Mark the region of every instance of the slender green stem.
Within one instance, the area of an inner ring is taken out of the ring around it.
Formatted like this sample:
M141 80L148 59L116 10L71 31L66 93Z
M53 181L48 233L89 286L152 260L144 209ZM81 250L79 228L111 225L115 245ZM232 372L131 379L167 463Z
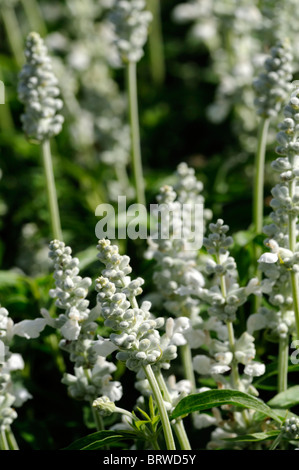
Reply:
M165 77L165 63L164 56L163 37L162 30L161 17L160 0L148 0L148 9L152 12L153 18L149 31L149 46L151 66L151 72L154 82L158 85L163 84Z
M6 436L7 440L10 450L19 450L19 447L15 437L10 427L6 429Z
M262 233L264 213L264 176L265 160L267 139L270 120L269 118L262 118L259 125L257 149L255 158L254 173L253 196L253 220L254 232L256 236ZM257 261L262 252L262 248L254 244L254 266L257 266ZM261 304L261 298L258 296L254 296L253 304L254 312L257 311ZM255 276L259 279L261 279L261 272L255 269Z
M188 343L186 344L181 346L180 348L185 378L191 383L192 387L192 392L194 393L196 388L196 384L194 372L193 368L192 359L191 349Z
M299 300L298 277L298 273L293 270L290 271L292 293L293 299L293 306L295 318L296 326L297 337L299 340ZM295 214L289 213L288 218L288 228L289 248L292 252L296 252L296 244L297 242L296 237L296 233L297 215ZM295 179L289 183L289 196L292 200L296 192L296 181Z
M102 416L98 413L96 409L92 406L92 399L90 402L90 408L91 408L94 421L94 422L96 426L97 431L101 431L105 429L105 428Z
M191 450L191 447L182 419L178 419L173 423L173 427L180 445L182 451L183 450ZM164 378L161 372L161 370L159 370L156 374L157 382L165 398L165 400L171 403L172 401L165 383Z
M127 71L127 81L129 105L129 115L131 135L132 166L134 177L137 203L145 205L144 182L140 141L139 117L138 106L137 85L136 66L135 62L130 61L127 65L126 69Z
M227 321L226 323L228 334L228 338L231 351L233 355L231 366L232 373L233 385L236 390L240 390L240 380L237 361L234 356L235 352L235 340L233 323L231 321ZM221 291L224 298L226 298L227 294L225 275L220 275ZM249 425L249 420L247 410L242 410L242 414L244 421L247 426ZM218 253L217 258L217 263L220 264L220 257Z
M255 234L259 234L262 232L263 224L264 190L264 175L265 159L268 131L270 119L268 118L262 118L260 122L258 135L258 139L257 150L255 158L255 172L253 192L253 218L254 228Z
M231 321L227 321L226 323L228 334L229 343L232 354L234 355L235 349L235 344L234 329L233 325ZM234 387L239 390L239 381L240 383L238 368L235 358L233 358L231 366L232 370L232 375ZM221 293L225 300L227 295L226 282L225 275L221 275L220 277ZM217 263L220 264L220 257L221 256L217 255Z
M234 355L235 349L235 343L234 330L232 322L228 321L226 323L228 331L228 337L231 351ZM240 386L240 380L239 376L238 367L234 358L233 358L231 366L232 370L232 374L234 386L238 390Z
M42 150L44 169L45 173L48 198L49 207L52 229L52 234L55 239L62 240L62 236L58 204L56 190L53 168L50 144L49 140L47 140L42 143Z
M278 369L278 392L282 392L287 390L288 386L288 370L289 348L289 340L288 336L285 338L280 338L279 343Z
M122 189L125 193L126 194L127 193L130 186L130 184L125 165L121 163L116 163L114 166L117 179Z
M9 445L7 441L6 433L4 429L1 429L0 432L0 450L10 450Z
M150 365L144 366L144 371L148 380L156 402L160 415L160 417L164 433L165 440L166 444L168 450L176 450L176 448L169 419L160 389L155 376L152 369Z
M45 36L47 33L47 29L45 23L41 14L39 6L36 0L21 0L23 5L24 10L26 14L29 25L32 31L37 31L40 35Z
M23 40L22 35L16 15L14 9L11 7L2 7L1 12L9 44L17 64L21 68L24 62L23 45Z

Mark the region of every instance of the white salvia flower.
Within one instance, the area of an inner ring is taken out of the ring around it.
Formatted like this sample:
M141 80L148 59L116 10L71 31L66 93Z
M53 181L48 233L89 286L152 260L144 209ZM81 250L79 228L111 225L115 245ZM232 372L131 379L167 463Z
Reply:
M276 263L278 260L279 259L277 254L275 253L263 253L258 260L259 263Z
M69 341L76 340L80 333L82 323L89 319L89 301L85 299L88 294L88 289L92 282L90 278L82 278L79 274L79 259L71 257L71 247L66 247L64 243L54 239L49 246L49 257L53 260L54 266L54 276L56 288L50 291L50 296L56 299L56 306L66 312L59 317L60 325L60 331L64 338Z
M171 339L165 334L161 339L158 329L164 325L164 318L155 318L150 314L151 302L143 301L139 307L136 298L142 291L141 285L145 282L141 277L132 281L129 275L132 270L129 257L125 255L120 255L116 245L111 245L110 240L102 240L98 241L99 258L105 267L102 271L102 275L96 281L97 298L99 307L106 326L111 328L110 340L119 350L116 356L119 360L124 361L129 369L138 372L143 366L151 364L157 367L168 368L170 361L176 357L176 346L171 343Z
M14 408L21 406L27 399L32 398L29 392L19 383L15 383L14 378L14 371L20 370L24 369L24 361L21 355L10 351L10 343L13 337L14 322L10 319L8 310L0 306L0 388L0 430L4 432L8 430L10 426L17 417L17 414Z
M261 363L255 362L251 362L245 366L244 373L252 377L258 377L264 374L265 372L265 365Z
M235 356L239 362L245 365L249 363L253 360L255 356L255 352L254 337L248 334L248 332L244 332L238 339L235 344Z
M212 361L208 356L202 355L196 355L193 359L193 367L196 372L201 375L208 375L210 374Z
M26 62L20 74L19 80L18 91L20 101L25 105L25 112L21 117L25 134L33 141L42 142L60 133L64 119L62 115L57 112L61 110L63 104L59 96L58 82L52 70L52 64L47 49L38 33L33 32L28 35L25 50Z
M217 419L213 416L210 415L206 413L196 413L195 415L194 413L193 421L194 427L197 429L203 429L214 425L217 424Z
M145 10L146 4L145 0L115 0L114 4L111 10L110 16L110 20L114 28L115 38L115 44L121 58L124 62L138 62L144 54L143 49L147 39L149 25L152 19L152 15L149 11Z
M279 131L277 135L278 144L276 151L279 156L271 165L274 171L280 175L280 182L274 186L271 192L273 197L270 204L272 208L271 217L272 223L264 227L264 232L268 238L264 241L265 245L271 249L271 253L264 253L259 260L259 266L264 275L264 279L261 284L261 289L268 297L270 303L273 307L272 311L263 308L248 320L252 330L262 328L262 320L255 315L266 315L265 326L273 339L284 338L293 333L295 329L295 320L291 279L290 273L299 271L299 253L297 244L290 249L289 230L289 219L297 218L299 214L298 183L299 170L298 152L299 148L298 133L298 119L299 93L298 82L294 82L290 98L284 108L284 119L279 125ZM293 188L290 194L290 184Z

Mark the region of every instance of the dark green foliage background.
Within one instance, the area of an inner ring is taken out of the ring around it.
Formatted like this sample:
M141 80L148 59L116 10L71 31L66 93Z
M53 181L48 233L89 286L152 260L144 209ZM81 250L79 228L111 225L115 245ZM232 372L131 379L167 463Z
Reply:
M174 0L163 0L161 4L166 70L165 81L161 87L153 85L147 49L138 67L138 83L142 149L148 202L153 202L161 184L170 181L178 163L184 161L195 168L198 178L203 181L206 206L213 210L215 219L221 217L230 225L232 234L236 234L236 242L233 250L239 266L241 284L249 279L253 241L250 236L252 189L252 167L254 155L240 156L242 149L232 129L232 114L221 124L215 125L206 120L206 109L215 96L216 78L209 73L210 56L206 48L186 40L189 25L176 25L171 18L171 11L178 2ZM20 121L22 107L17 98L17 79L19 70L11 54L4 29L0 22L0 68L6 88L6 100L12 112L14 127L8 128L0 105L0 166L3 175L0 184L1 217L0 222L0 301L9 311L14 321L38 317L40 308L49 306L48 291L53 284L50 268L34 276L30 275L30 267L36 250L50 241L47 201L39 147L28 143L24 137ZM19 417L12 427L21 448L51 450L65 447L75 440L93 430L88 408L68 397L66 387L60 383L63 370L73 370L67 356L58 349L58 338L47 328L39 339L28 342L20 338L14 341L13 350L22 354L26 364L22 379L33 397L18 410ZM95 256L96 239L95 232L96 218L93 211L105 199L108 170L89 155L79 157L72 148L66 122L63 131L52 144L56 180L65 242L71 246L75 255L79 253L84 264L82 274L96 277L100 268ZM146 279L145 294L152 289L152 264L142 258L146 244L130 241L121 248L131 256L135 277L142 275ZM260 380L260 391L265 399L271 398L276 387L275 364L276 345L265 350L265 340L260 337L258 355L270 365L269 376ZM129 409L135 405L133 374L127 373L121 405ZM24 248L21 234L23 225L32 222L38 226L38 232L30 241L30 246ZM242 311L237 328L244 326L250 305ZM124 85L123 71L118 69L114 73L121 89ZM266 176L265 194L270 195L271 177ZM63 32L64 24L50 24L50 29ZM206 430L199 432L203 444L209 438ZM268 149L267 162L273 158L274 149ZM29 31L25 21L22 25L24 38ZM122 377L124 370L119 364L118 376ZM94 305L95 295L91 294L90 301ZM269 212L267 204L264 211Z

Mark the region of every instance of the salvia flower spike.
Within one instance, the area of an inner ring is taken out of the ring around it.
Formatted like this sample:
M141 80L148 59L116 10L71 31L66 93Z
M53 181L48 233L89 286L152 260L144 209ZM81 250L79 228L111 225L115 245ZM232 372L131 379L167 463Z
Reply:
M48 54L48 50L39 34L35 32L31 32L28 36L26 41L25 54L26 62L21 71L19 78L18 92L20 101L25 105L25 111L21 118L25 134L31 140L41 143L60 133L64 119L59 112L63 106L63 102L59 97L58 81L53 72L51 60Z

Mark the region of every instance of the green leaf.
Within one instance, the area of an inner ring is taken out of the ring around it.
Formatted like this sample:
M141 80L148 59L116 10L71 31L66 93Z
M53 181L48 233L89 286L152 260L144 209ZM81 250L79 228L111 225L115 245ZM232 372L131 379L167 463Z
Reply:
M287 390L279 393L269 401L268 402L267 404L273 408L279 408L286 409L291 408L299 404L299 385L298 385L291 387Z
M259 399L249 394L233 390L211 390L201 393L188 396L182 399L178 404L171 415L171 419L175 419L184 415L198 411L206 410L214 407L218 407L224 405L230 405L239 407L252 409L270 417L277 422L281 422L280 418L272 409Z
M280 431L278 430L274 430L266 432L261 432L244 435L239 436L234 438L229 438L223 439L227 441L240 442L259 442L267 440L272 440L277 437L280 433Z
M135 433L130 431L100 431L93 433L86 436L77 440L63 450L94 450L99 449L109 444L114 442L118 442L121 440L136 439L137 437Z

